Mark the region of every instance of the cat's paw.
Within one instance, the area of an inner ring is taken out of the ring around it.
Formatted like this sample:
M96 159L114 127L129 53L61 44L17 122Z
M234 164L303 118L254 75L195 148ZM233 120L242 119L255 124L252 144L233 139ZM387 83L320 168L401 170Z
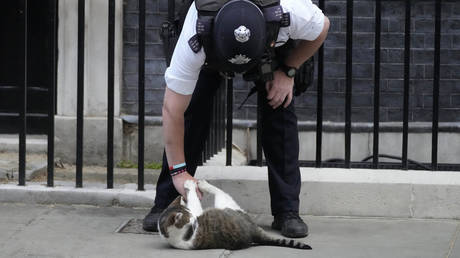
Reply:
M184 183L184 188L187 190L192 191L190 190L195 190L197 186L195 182L192 180L186 180Z
M209 191L209 188L210 190L212 186L205 180L198 180L198 188L202 191Z

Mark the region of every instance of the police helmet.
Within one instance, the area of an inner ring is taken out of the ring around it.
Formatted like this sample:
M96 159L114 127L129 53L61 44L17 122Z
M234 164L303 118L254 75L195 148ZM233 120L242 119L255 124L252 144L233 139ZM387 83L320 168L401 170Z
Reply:
M224 71L229 71L239 73L245 72L254 66L258 61L264 52L266 39L266 23L262 11L252 2L245 0L232 0L225 4L218 12L214 20L213 37L214 50L217 58Z

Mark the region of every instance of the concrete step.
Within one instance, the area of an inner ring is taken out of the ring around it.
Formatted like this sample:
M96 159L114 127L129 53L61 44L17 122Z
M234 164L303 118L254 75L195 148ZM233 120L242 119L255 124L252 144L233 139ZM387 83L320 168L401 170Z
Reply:
M231 162L232 166L243 166L248 164L248 162L247 153L243 153L245 152L241 150L241 148L234 144L232 146L232 154L231 158L232 160ZM214 155L207 161L202 165L206 166L225 166L226 164L226 150L224 149Z
M378 217L426 218L460 219L460 173L454 172L409 171L391 170L308 168L301 168L302 183L300 197L300 214L328 216L355 216ZM255 213L270 214L270 202L268 184L267 168L247 166L235 167L217 166L219 167L202 166L198 171L196 177L204 179L228 192L243 208Z
M26 140L26 149L27 153L43 154L47 152L47 135L27 135ZM0 152L18 152L19 148L19 139L18 135L4 134L0 134Z
M47 187L45 182L29 182L24 186L19 186L15 183L0 184L0 203L4 202L38 204L53 204L84 205L109 206L136 207L152 207L155 194L155 185L144 185L145 191L137 191L137 184L131 184L117 185L112 189L107 189L107 185L102 183L86 182L83 183L83 188L75 188L75 181L55 181L54 187Z
M401 171L391 170L362 170L301 168L302 188L300 195L300 213L308 215L329 216L388 217L417 218L460 219L460 173L450 172ZM107 206L115 204L123 206L148 207L152 206L155 193L155 188L153 184L146 184L146 191L136 191L136 184L117 184L114 189L107 190L105 183L93 183L84 181L84 189L75 189L75 180L61 182L57 180L55 188L47 188L43 182L31 182L25 187L18 186L13 182L6 184L0 185L0 202L27 202L48 204L52 203L75 204L89 204ZM235 166L231 167L219 166L203 166L198 168L196 178L205 179L227 192L246 210L252 213L270 214L270 202L266 167ZM205 200L208 205L211 200Z

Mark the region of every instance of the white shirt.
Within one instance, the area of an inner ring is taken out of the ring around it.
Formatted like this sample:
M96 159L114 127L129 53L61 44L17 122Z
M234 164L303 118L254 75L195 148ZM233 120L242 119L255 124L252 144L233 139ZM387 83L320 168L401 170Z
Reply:
M189 9L180 35L172 57L171 62L165 73L165 79L167 87L177 93L184 95L191 95L194 91L199 74L206 58L203 48L197 53L194 53L188 45L188 40L196 34L196 21L198 17L198 13L194 2ZM309 0L279 0L284 12L290 12L290 26L280 28L277 40L277 46L280 46L289 39L297 39L313 41L319 36L322 31L324 24L324 15L320 9Z

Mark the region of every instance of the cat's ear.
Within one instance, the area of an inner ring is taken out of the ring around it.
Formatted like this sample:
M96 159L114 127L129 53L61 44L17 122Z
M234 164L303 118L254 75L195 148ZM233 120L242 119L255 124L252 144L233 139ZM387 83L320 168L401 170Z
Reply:
M180 195L171 203L170 204L168 207L173 207L182 205L181 204L181 202L182 196Z
M186 206L187 204L185 198L181 197L180 200L180 205L182 206Z

